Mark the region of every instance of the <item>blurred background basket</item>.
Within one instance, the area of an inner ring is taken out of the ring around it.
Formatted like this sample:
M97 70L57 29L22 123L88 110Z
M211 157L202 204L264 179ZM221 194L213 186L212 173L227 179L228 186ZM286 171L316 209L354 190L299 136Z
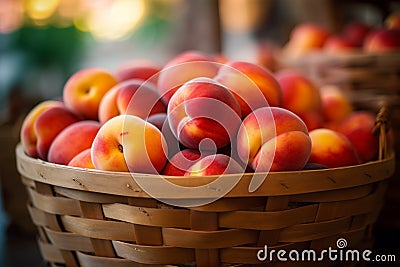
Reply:
M377 112L384 103L391 107L392 127L395 154L399 155L400 149L400 52L372 53L367 53L360 51L356 52L338 53L329 53L322 51L316 51L296 58L280 57L279 64L279 68L284 69L288 68L298 70L308 75L317 85L321 87L325 85L336 85L348 96L356 109L364 110L368 110L372 112ZM396 207L400 206L400 196L397 191L400 186L400 159L396 158L396 170L391 181L386 198L388 203L385 207L378 223L384 230L396 230L400 229L400 219L397 215Z
M379 126L381 147L379 160L355 166L331 169L270 173L265 181L256 191L249 193L248 189L252 174L245 174L228 194L216 201L206 205L190 208L174 207L161 202L145 193L138 185L129 173L89 170L58 165L31 158L25 155L20 144L16 147L17 166L29 196L28 210L39 232L38 241L43 258L54 266L247 266L266 263L258 260L257 252L267 244L269 249L281 249L292 250L336 248L337 238L346 238L348 248L371 248L373 241L373 228L383 205L388 179L394 171L394 154L386 146L386 136L385 123ZM165 177L174 182L194 186L207 183L216 177ZM153 179L151 175L134 174L139 178ZM176 195L183 201L191 195ZM282 262L272 262L270 266L279 266ZM325 262L324 266L334 265L334 262ZM231 179L227 174L223 179ZM312 262L304 262L306 267ZM292 262L298 266L300 262Z

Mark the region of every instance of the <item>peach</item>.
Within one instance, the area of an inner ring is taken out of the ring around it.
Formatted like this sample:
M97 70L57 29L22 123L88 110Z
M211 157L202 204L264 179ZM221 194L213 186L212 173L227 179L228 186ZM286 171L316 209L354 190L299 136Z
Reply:
M72 124L68 126L59 133L53 141L49 149L48 156L48 161L59 164L67 165L77 154L86 149L90 148L95 137L101 125L98 121L83 120Z
M393 12L387 16L385 20L385 26L390 29L400 29L400 12Z
M44 111L51 107L56 106L64 106L63 102L52 100L48 100L38 104L29 111L24 120L21 126L20 136L20 140L25 153L29 156L36 158L39 156L37 150L37 136L34 130L34 125L39 115Z
M37 118L34 125L34 130L37 137L37 149L38 155L41 159L46 160L48 159L48 155L49 149L52 143L59 133L68 126L81 120L82 119L64 106L52 106L43 111ZM70 145L68 142L68 146Z
M195 163L186 171L185 176L202 176L211 175L232 174L237 174L244 173L244 169L240 165L240 164L230 157L226 155L222 154L212 154L214 155L209 155L199 160Z
M291 57L296 57L302 55L307 52L320 49L324 44L330 34L327 29L321 26L314 23L302 23L295 26L290 33L289 40L283 48L284 54Z
M75 167L91 169L95 169L91 157L91 149L89 148L84 150L79 153L74 157L71 160L68 164L68 166Z
M322 110L321 96L320 95L319 90L315 83L304 74L294 70L287 70L278 71L275 75L281 87L283 96L281 108L282 107L289 110L295 113L300 116L307 113L313 112L320 113Z
M99 111L98 118L99 122L103 124L110 119L119 115L120 115L117 104L117 98L120 87L119 86L115 86L108 91L106 93L101 100L99 106Z
M269 171L273 172L280 171L291 171L303 169L307 163L310 156L311 148L311 141L309 135L301 131L290 131L281 134L269 140L263 144L251 164L251 167L257 172L265 172Z
M238 128L241 122L240 115L240 107L236 99L228 89L209 78L197 78L187 82L178 89L171 99L168 106L168 119L171 129L175 136L184 146L194 149L198 149L202 141L212 141L212 144L208 142L203 143L205 150L209 149L213 150L225 146L231 142L231 138L235 135Z
M281 168L288 168L288 170L301 169L307 162L311 145L306 125L297 115L290 111L279 107L264 107L256 110L251 113L244 119L237 136L237 151L240 158L243 162L249 165L256 171L268 171L268 167L272 167L274 171L281 171ZM292 151L285 159L281 156L287 153L284 151ZM299 144L292 144L291 138ZM275 147L277 151L277 157L274 157ZM292 148L285 146L293 146ZM287 162L279 162L283 160Z
M338 131L346 136L354 146L356 151L362 162L367 162L372 160L377 157L379 146L379 137L372 134L375 123L375 116L369 112L365 111L356 111L351 114L344 120L340 123L338 127Z
M155 87L152 83L137 79L132 79L118 84L119 89L117 95L117 106L120 114L125 114L134 115L139 117L145 119L150 115L158 113L166 113L166 107L162 101L159 93Z
M213 78L217 73L219 64L211 57L199 51L186 51L177 55L168 62L162 69L158 77L157 87L164 103L168 104L172 96L178 89L181 86L186 82L194 78L201 77Z
M99 106L99 122L104 123L111 118L112 118L121 114L126 114L135 115L145 119L152 114L161 113L166 113L166 107L161 100L158 92L152 83L137 79L131 79L118 84L109 90L103 97Z
M102 98L113 86L117 84L117 81L113 75L106 71L98 68L87 68L78 71L71 76L66 83L63 90L63 99L67 107L87 119L98 120L99 106Z
M120 82L132 79L138 79L147 81L148 80L156 84L157 82L158 73L160 72L161 68L154 64L153 62L145 60L133 60L122 65L115 71L115 76L118 82Z
M120 115L109 120L101 126L93 142L91 149L91 155L93 163L96 169L111 171L127 171L141 173L146 173L155 174L161 172L167 160L167 145L161 132L153 125L136 116L130 115Z
M349 99L342 90L338 87L334 85L325 85L320 88L320 92L322 103L323 116L328 123L337 123L341 121L349 115L353 111L353 106Z
M191 149L185 149L180 151L171 157L171 158L167 163L163 171L163 175L179 176L183 176L189 168L201 158L201 154L200 151Z
M282 92L279 84L272 73L264 67L249 62L239 61L233 61L221 66L217 75L213 78L228 88L236 98L240 105L241 111L243 117L247 116L251 111L261 107L270 106L280 106L282 99Z
M329 129L322 128L308 132L312 142L311 154L309 161L311 163L316 163L324 165L330 168L349 166L359 164L360 160L354 147L347 137L340 133Z
M276 55L279 48L277 45L270 42L258 42L256 45L256 49L255 62L259 65L264 67L273 72L276 71L277 67L277 60Z
M350 41L357 46L360 47L363 45L364 41L365 38L372 29L373 28L369 25L363 22L359 21L356 21L346 24L343 30L343 33L346 39Z
M333 35L329 37L328 38L323 47L323 51L327 52L328 53L340 53L353 52L357 50L358 46L350 40L343 36L337 35Z
M378 53L395 52L400 50L400 29L389 29L384 28L380 29L377 29L368 34L364 42L363 48L365 52L370 53Z
M314 130L315 129L322 128L324 125L324 118L320 113L316 112L309 112L307 113L302 114L298 117L300 117L307 127L308 131Z

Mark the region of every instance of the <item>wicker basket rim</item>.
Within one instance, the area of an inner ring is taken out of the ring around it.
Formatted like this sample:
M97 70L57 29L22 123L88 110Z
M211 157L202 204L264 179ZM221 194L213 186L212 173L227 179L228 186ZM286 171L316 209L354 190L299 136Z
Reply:
M359 186L387 179L393 174L395 166L395 158L394 153L390 153L385 159L347 167L315 170L292 171L288 172L255 173L247 173L241 174L240 181L223 197L274 196L281 196L326 191ZM206 185L217 179L220 176L200 176L195 178L191 177L153 175L149 174L120 172L113 172L97 170L92 170L61 165L47 162L42 160L29 157L24 153L21 143L16 146L17 168L20 174L28 179L57 186L86 191L132 197L150 197L136 181L143 179L152 179L155 183L160 177L174 184L186 187L194 187ZM249 193L249 184L254 175L269 175L256 191ZM175 196L184 199L194 197L188 193ZM225 180L238 176L232 175L223 175ZM209 190L216 190L210 186ZM168 196L172 195L168 192Z
M336 64L346 65L361 64L376 64L385 66L390 65L398 66L400 61L400 51L390 51L383 53L367 53L361 50L349 51L341 53L330 53L323 51L316 50L314 51L310 51L301 55L294 57L289 57L281 54L278 58L280 63L292 65L303 64L331 65Z

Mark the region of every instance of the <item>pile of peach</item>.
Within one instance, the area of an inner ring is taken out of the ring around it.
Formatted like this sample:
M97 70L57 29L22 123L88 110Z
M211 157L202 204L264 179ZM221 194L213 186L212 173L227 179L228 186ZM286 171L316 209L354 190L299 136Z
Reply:
M400 51L400 13L391 13L385 20L382 26L378 27L361 22L355 22L349 23L343 28L341 32L336 33L332 33L322 26L315 23L305 23L297 25L292 31L288 41L283 48L283 53L289 56L293 57L302 55L306 52L315 51L321 51L331 53L337 53L361 51L367 53L380 53Z
M89 68L78 71L68 79L64 87L62 100L47 100L35 106L25 118L21 131L21 142L26 154L49 162L83 168L91 168L108 171L127 171L141 173L172 175L214 175L227 173L282 171L292 171L314 168L329 168L355 165L376 159L378 147L378 138L372 135L375 118L373 114L353 110L352 105L339 88L331 86L317 88L314 83L302 74L289 70L273 73L267 69L253 63L240 61L224 61L222 56L218 58L196 51L187 51L176 56L161 68L149 62L137 61L131 64L126 64L113 73L97 68Z

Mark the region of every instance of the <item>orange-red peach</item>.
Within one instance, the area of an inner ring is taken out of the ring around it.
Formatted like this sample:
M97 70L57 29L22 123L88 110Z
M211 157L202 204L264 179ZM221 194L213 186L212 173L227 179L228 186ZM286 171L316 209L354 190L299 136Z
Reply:
M159 113L166 113L166 107L162 101L158 92L152 83L137 79L131 79L118 84L109 90L103 97L99 106L99 121L103 123L112 118L121 114L126 114L138 116L144 119L151 115Z
M167 145L161 132L153 125L136 116L130 115L120 115L109 120L102 125L93 142L91 149L91 155L93 163L96 169L112 171L127 171L141 173L152 173L150 174L160 173L167 161Z
M290 33L289 40L283 49L284 53L288 56L295 57L305 54L304 53L319 49L323 46L330 34L327 29L317 24L313 23L302 23L295 26Z
M101 100L99 106L99 111L98 118L99 122L103 124L110 119L119 115L120 115L117 104L117 98L120 87L116 85L108 91L106 93Z
M188 148L198 149L201 141L208 139L213 142L209 148L206 144L205 150L219 148L225 146L231 142L231 138L235 135L238 128L241 122L240 115L240 107L237 101L233 95L228 89L209 78L196 78L186 83L178 89L171 99L168 106L168 119L172 131L179 141Z
M44 160L48 160L48 155L49 149L52 143L59 133L63 130L68 126L81 120L81 118L79 117L64 106L52 106L43 111L37 118L34 125L34 129L37 139L37 151L40 158ZM70 145L68 142L68 146Z
M171 157L171 158L167 163L163 171L163 175L179 176L183 176L189 168L201 158L201 153L197 150L189 149L185 149L180 151Z
M128 62L120 66L115 72L115 76L118 82L120 82L132 79L140 79L146 81L148 80L156 84L157 82L157 75L161 69L155 64L149 61L143 60L133 60L135 61Z
M347 137L340 133L329 129L321 128L308 132L312 142L312 146L311 153L309 161L311 163L316 163L324 165L330 168L349 166L359 164L360 160L354 147Z
M232 158L226 155L222 154L212 154L205 157L199 160L195 163L186 171L185 176L201 176L212 175L233 174L239 174L244 172L243 168L241 167L239 163Z
M90 148L95 137L101 125L99 122L95 121L88 120L84 120L72 124L68 126L59 133L53 141L49 149L48 157L48 161L54 163L66 165L79 153L84 150Z
M239 61L233 61L221 66L217 75L213 78L228 88L236 98L240 105L241 111L243 117L247 116L251 111L261 107L270 106L280 106L282 99L282 92L279 84L272 73L267 69L261 66L249 62Z
M282 171L281 167L288 168L288 170L299 169L303 168L308 159L311 147L310 139L308 137L308 131L306 126L302 120L294 113L282 108L276 107L264 107L256 110L251 113L244 119L237 136L237 151L241 160L249 165L256 171L268 171L270 166L275 171ZM281 157L286 151L291 151L292 154L285 159ZM290 138L299 143L290 148L285 145L292 146ZM277 151L277 157L274 158L275 148ZM292 134L282 134L296 132ZM286 162L281 162L283 160Z
M373 28L369 25L363 22L359 21L356 21L346 24L343 30L343 33L346 39L350 40L352 43L359 47L363 45L365 38L369 33L372 29Z
M263 144L251 164L251 167L257 172L264 172L269 171L273 172L278 171L290 171L303 169L307 163L310 156L311 148L311 141L309 135L301 131L290 131L281 134L269 140Z
M332 85L325 85L320 88L320 92L322 103L323 116L327 122L332 123L338 123L348 116L353 110L353 106L349 99L345 94L339 87Z
M142 80L136 79L128 80L117 85L119 88L117 95L117 106L120 114L134 115L139 117L145 119L149 116L158 113L166 113L166 107L162 101L159 93L153 84Z
M370 32L365 39L363 48L365 52L370 53L378 53L395 52L400 51L400 29L394 29L380 28L382 29L377 29Z
M39 115L44 111L51 107L56 106L64 106L63 102L52 100L48 100L38 104L30 110L24 119L21 127L20 138L21 143L25 153L29 156L36 158L39 156L37 150L37 136L34 129L34 125Z
M111 74L103 69L95 68L89 68L80 70L72 75L65 84L63 91L63 99L67 107L87 119L97 120L98 117L100 101L107 91L117 84L116 78Z
M299 116L305 124L307 127L308 131L314 130L315 129L322 128L325 124L324 118L322 114L317 112L308 112L303 114L302 114Z
M206 77L213 78L217 73L219 64L211 57L199 51L185 51L172 58L162 69L158 77L157 87L164 103L168 104L172 96L178 89L181 86L186 82L194 78L201 77Z
M354 43L345 37L344 36L336 35L331 35L326 41L323 47L323 51L327 52L328 53L342 53L353 52L357 50L358 46Z
M320 113L322 109L321 97L318 88L314 82L304 74L294 70L283 70L276 73L276 77L281 87L283 95L283 98L281 107L289 110L295 113L300 116L307 113L314 112Z
M372 161L378 154L379 142L379 137L372 134L375 124L375 116L369 112L365 111L356 111L351 114L344 120L340 123L338 127L338 131L346 136L350 141L353 145L357 152L362 162Z
M75 167L91 169L95 169L91 157L91 149L89 148L84 150L79 153L74 157L71 160L68 164L68 166Z

